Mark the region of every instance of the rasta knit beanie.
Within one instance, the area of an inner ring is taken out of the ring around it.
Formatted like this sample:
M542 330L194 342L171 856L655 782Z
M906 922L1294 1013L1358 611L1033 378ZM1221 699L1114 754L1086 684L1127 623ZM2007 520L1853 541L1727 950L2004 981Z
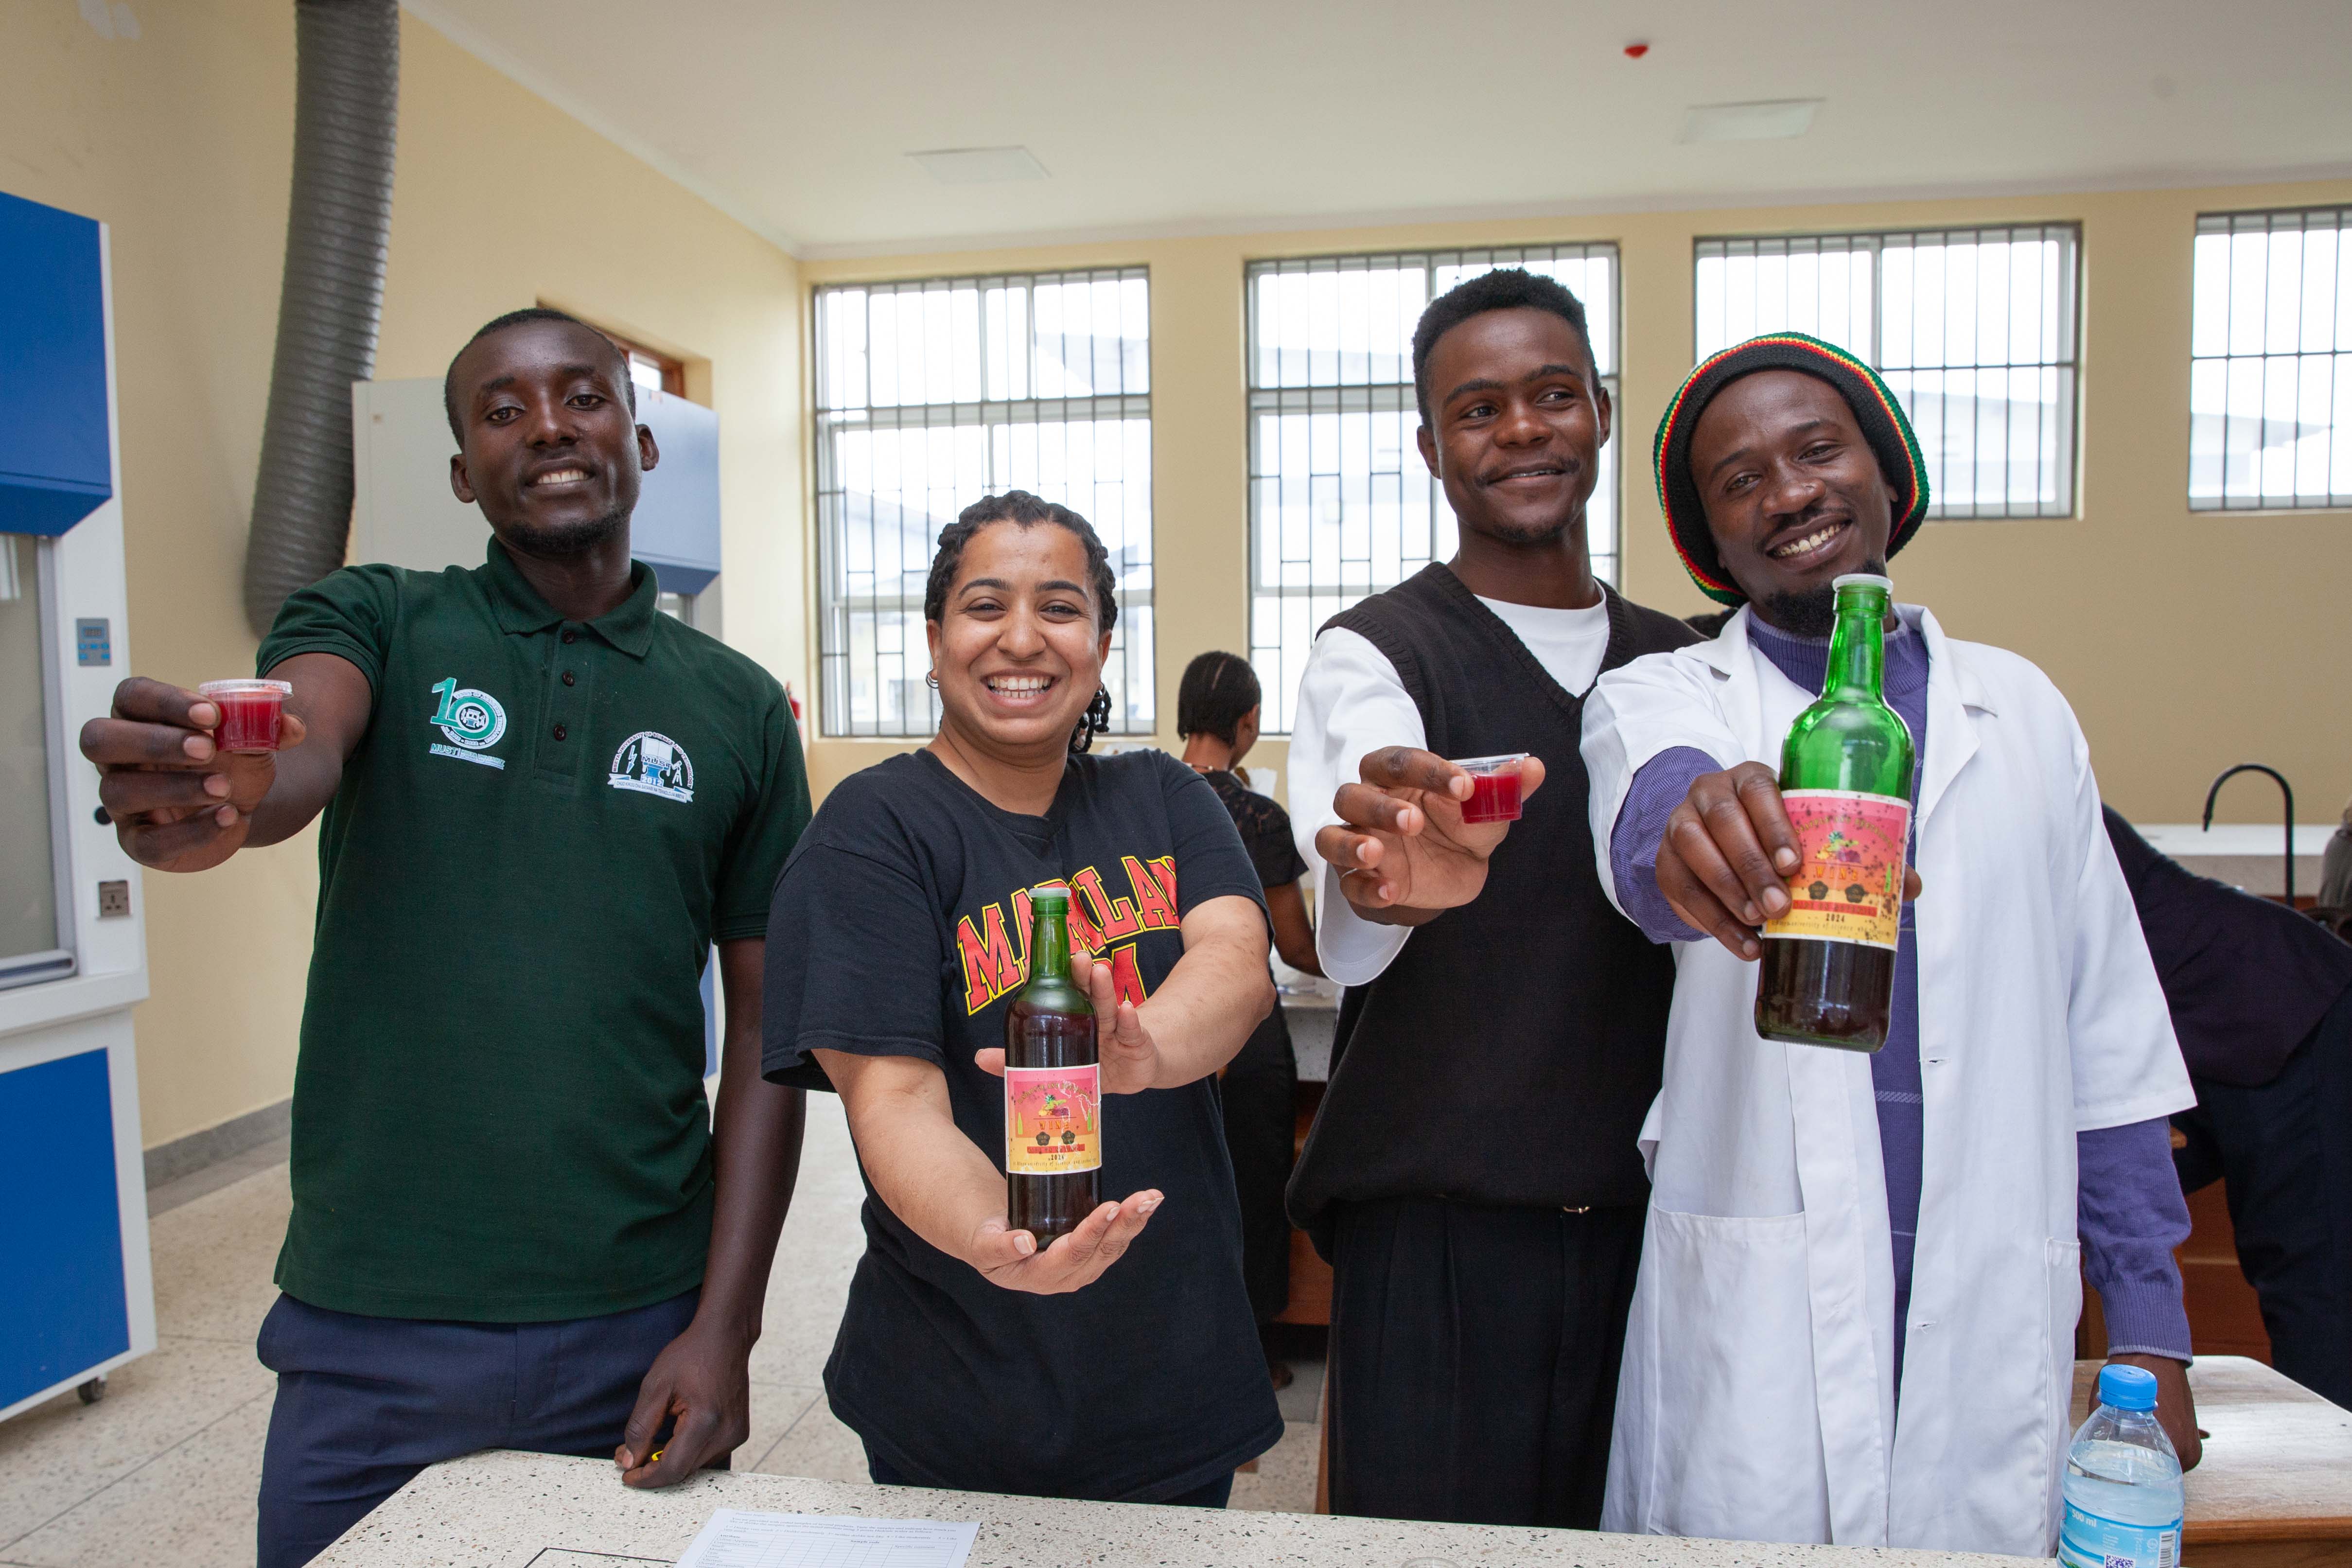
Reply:
M1886 552L1890 558L1915 535L1929 504L1928 479L1917 439L1900 405L1873 368L1844 350L1801 332L1784 331L1758 336L1711 355L1694 369L1665 410L1654 442L1654 472L1660 502L1675 549L1698 588L1717 602L1737 606L1748 598L1722 565L1691 468L1692 434L1706 405L1730 383L1759 371L1782 369L1808 374L1832 385L1850 406L1894 491L1895 517Z

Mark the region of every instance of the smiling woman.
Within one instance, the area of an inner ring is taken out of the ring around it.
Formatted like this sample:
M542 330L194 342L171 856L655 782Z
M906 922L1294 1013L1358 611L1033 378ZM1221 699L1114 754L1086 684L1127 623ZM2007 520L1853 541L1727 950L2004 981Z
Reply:
M1163 752L1085 755L1106 714L1102 675L1117 613L1108 554L1084 518L1020 491L979 501L943 532L927 584L925 612L942 721L928 747L856 774L834 790L777 889L770 929L793 934L779 944L763 1011L770 1079L841 1093L870 1190L867 1249L826 1375L833 1410L863 1438L877 1482L1222 1507L1235 1467L1270 1446L1281 1431L1240 1271L1240 1215L1212 1081L1271 1008L1267 926L1257 872L1207 781ZM1093 1005L1102 1095L1097 1206L1058 1235L1014 1228L1007 1213L1007 1014L1030 969L1032 889L1066 888L1071 976ZM1020 1442L1004 1440L1003 1410L1028 1415ZM1127 1256L1149 1223L1155 1241Z

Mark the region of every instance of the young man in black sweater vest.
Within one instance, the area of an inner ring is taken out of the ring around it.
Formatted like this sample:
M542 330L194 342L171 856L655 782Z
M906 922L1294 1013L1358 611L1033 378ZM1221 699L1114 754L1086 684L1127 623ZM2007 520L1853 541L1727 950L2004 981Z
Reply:
M1328 622L1304 671L1291 755L1298 839L1320 859L1318 947L1326 971L1347 985L1330 1086L1288 1192L1291 1213L1334 1266L1328 1426L1330 1504L1342 1513L1500 1524L1593 1527L1599 1519L1625 1318L1639 1259L1647 1190L1635 1137L1659 1079L1674 963L1612 907L1594 872L1580 745L1582 700L1601 670L1698 639L1682 622L1628 603L1591 575L1584 521L1612 416L1576 299L1556 281L1513 268L1473 279L1430 304L1412 339L1422 452L1460 522L1459 553ZM1524 817L1513 825L1464 826L1469 777L1442 759L1526 752Z

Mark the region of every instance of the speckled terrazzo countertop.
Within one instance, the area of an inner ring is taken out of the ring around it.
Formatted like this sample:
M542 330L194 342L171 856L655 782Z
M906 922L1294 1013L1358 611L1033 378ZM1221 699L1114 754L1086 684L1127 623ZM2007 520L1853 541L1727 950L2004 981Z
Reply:
M1924 1568L1927 1565L2021 1563L2024 1559L1923 1552L1754 1544L1510 1528L1411 1523L1347 1518L1101 1503L1049 1502L999 1495L852 1485L764 1475L709 1473L666 1491L625 1489L607 1462L491 1451L429 1468L315 1561L318 1568L622 1568L622 1564L674 1563L716 1508L980 1521L970 1568L1424 1568L1517 1564L1594 1568Z

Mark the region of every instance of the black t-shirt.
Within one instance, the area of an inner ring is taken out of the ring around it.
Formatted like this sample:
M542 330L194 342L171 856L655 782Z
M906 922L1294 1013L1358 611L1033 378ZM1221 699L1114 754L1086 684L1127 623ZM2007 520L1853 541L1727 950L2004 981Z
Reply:
M1269 889L1295 882L1306 875L1308 868L1296 847L1290 819L1285 808L1269 797L1255 793L1231 770L1214 770L1202 774L1230 814L1262 885Z
M825 1377L833 1411L886 1460L921 1485L1147 1502L1196 1489L1269 1447L1282 1432L1241 1275L1239 1215L1213 1077L1181 1089L1106 1098L1101 1190L1107 1201L1155 1186L1167 1197L1129 1253L1085 1289L1051 1297L1005 1290L919 1238L869 1191L862 1215L868 1237ZM1003 1045L1003 1008L1025 978L1028 931L1016 923L1014 894L1050 879L1070 884L1072 936L1112 962L1123 992L1139 1000L1159 987L1182 954L1181 916L1214 897L1261 898L1258 880L1225 809L1202 778L1161 752L1071 759L1052 810L1038 818L992 805L924 751L858 773L832 791L777 884L764 992L765 1074L774 1081L830 1088L808 1050L919 1058L943 1069L957 1126L1003 1168L1003 1083L973 1065L976 1051Z

